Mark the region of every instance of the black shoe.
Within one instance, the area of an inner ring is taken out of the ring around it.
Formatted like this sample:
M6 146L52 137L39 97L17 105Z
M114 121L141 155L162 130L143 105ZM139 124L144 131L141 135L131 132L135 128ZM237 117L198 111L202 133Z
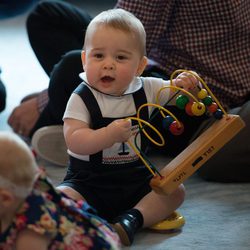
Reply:
M126 246L130 246L133 242L135 233L142 227L143 223L143 218L140 212L136 209L132 209L114 219L112 223L112 225L115 230L119 236L122 244Z

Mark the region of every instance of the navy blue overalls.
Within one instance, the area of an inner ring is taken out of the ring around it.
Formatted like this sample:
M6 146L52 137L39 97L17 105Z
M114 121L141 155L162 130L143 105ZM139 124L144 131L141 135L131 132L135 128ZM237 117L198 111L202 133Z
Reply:
M90 155L90 160L89 162L70 157L70 162L66 176L62 184L71 187L80 193L87 201L91 205L96 209L99 215L108 220L110 220L125 211L134 207L140 199L152 190L148 183L152 177L152 175L142 163L141 160L137 160L131 163L124 163L119 165L115 164L104 164L102 155L103 151ZM115 118L103 117L101 113L100 108L94 96L88 87L81 83L74 92L80 96L85 104L90 114L93 129L98 129L106 126L116 119L127 118L125 117L119 117ZM135 105L137 111L140 106L147 102L146 96L143 87L132 94ZM140 118L147 121L149 117L148 108L140 110ZM145 152L147 145L147 138L141 136L141 149ZM132 126L139 123L136 121L132 120Z

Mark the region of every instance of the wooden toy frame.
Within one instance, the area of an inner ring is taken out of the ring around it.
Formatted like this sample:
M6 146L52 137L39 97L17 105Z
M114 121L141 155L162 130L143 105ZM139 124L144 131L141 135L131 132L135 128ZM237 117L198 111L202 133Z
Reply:
M154 176L151 180L150 184L153 190L158 193L163 194L171 194L174 190L197 170L209 159L218 151L241 130L245 125L244 121L237 115L224 115L222 119L216 121L194 141L181 153L167 165L160 172L162 176Z

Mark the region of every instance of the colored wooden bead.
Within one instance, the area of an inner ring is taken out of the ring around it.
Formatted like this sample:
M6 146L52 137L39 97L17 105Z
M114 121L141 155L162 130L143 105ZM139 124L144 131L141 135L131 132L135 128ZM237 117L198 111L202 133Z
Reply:
M179 95L176 99L176 106L181 109L184 109L186 105L189 101L189 98L185 95Z
M207 97L208 94L206 89L202 89L197 93L197 97L200 99L203 99Z
M214 102L212 102L212 104L207 107L207 108L210 113L214 113L218 108L218 105Z
M223 114L222 110L218 109L213 113L213 114L215 118L219 120L222 119L223 115Z
M212 97L210 96L206 96L203 100L202 98L202 102L207 106L211 105L213 101Z
M183 133L184 129L184 127L182 123L179 124L177 121L173 121L169 127L169 131L174 135L179 135Z
M194 102L191 108L192 112L195 116L200 116L204 114L206 110L206 109L205 105L201 102Z
M171 116L167 115L167 116L163 118L162 123L164 129L169 129L169 127L174 120L175 119Z
M194 102L195 101L190 101L186 104L185 108L185 112L190 116L194 116L193 112L192 111L192 106Z

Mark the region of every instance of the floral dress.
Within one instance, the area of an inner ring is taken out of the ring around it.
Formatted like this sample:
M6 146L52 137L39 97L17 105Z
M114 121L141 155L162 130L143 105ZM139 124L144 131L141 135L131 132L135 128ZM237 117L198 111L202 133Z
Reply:
M94 211L85 201L77 202L74 201L55 189L50 182L45 176L40 176L37 180L31 193L22 204L18 210L12 223L6 231L0 234L0 250L10 250L15 248L15 242L18 234L21 230L28 229L33 231L39 234L44 235L50 239L49 250L71 250L106 249L120 249L120 242L117 234L113 232L107 222L96 216Z

